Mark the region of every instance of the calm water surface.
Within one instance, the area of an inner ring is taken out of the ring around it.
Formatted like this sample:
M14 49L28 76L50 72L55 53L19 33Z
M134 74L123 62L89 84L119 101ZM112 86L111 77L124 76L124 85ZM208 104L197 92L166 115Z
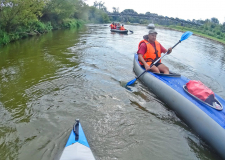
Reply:
M15 159L22 160L46 160L59 159L68 137L75 119L79 117L93 153L97 160L160 160L164 159L171 160L216 160L220 159L205 142L200 139L180 118L142 84L137 82L130 92L122 86L136 77L133 71L133 57L137 49L137 45L148 30L143 26L125 26L134 32L124 35L109 32L109 27L102 25L88 25L87 28L78 31L74 30L57 31L38 37L29 38L12 43L0 49L0 135L0 159L9 160ZM192 79L200 80L222 97L225 98L225 46L213 41L195 36L191 36L176 47L170 55L163 58L163 62L172 70ZM178 42L183 33L164 29L158 29L158 40L166 49Z

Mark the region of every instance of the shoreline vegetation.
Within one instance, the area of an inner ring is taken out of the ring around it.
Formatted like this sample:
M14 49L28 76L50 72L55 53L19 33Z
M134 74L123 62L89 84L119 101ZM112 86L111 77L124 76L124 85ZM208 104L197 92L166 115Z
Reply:
M197 35L196 36L204 38L215 41L216 42L223 44L225 44L225 40L222 40L212 36L210 36L206 34L201 33L196 30L192 28L187 27L175 26L166 26L155 24L155 27L158 28L168 29L171 30L183 32L189 31L193 32L193 35ZM138 24L144 26L148 27L147 26L148 24ZM131 22L131 25L138 25L136 24L132 24Z
M184 27L180 28L182 27L171 26L167 26L155 25L159 28L161 28L173 30L182 32L189 31L193 32L193 36L194 35L204 38L215 41L222 44L225 44L225 40L218 39L214 37L204 34L197 32L199 31L194 30L191 28Z
M188 30L192 32L196 35L205 38L213 40L223 44L225 44L225 22L222 24L220 24L218 19L214 17L210 19L202 20L194 20L196 19L190 20L185 20L177 18L170 17L158 15L158 14L147 12L144 14L139 14L135 11L132 9L125 9L124 11L120 12L114 8L113 15L112 19L110 16L111 21L123 22L129 24L138 25L136 24L145 25L147 26L149 24L155 24L156 27L163 27L169 29L183 32Z
M182 32L190 31L194 33L192 34L203 38L204 38L215 41L216 42L223 44L225 44L225 40L223 40L210 36L206 34L199 33L199 32L191 28L178 26L166 26L155 24L155 28L160 28L172 30ZM148 24L143 24L131 23L127 23L130 25L137 25L146 26L146 28Z
M81 28L87 23L109 23L110 21L105 8L99 5L95 6L90 6L86 4L83 0L42 0L24 0L20 1L16 0L5 0L0 2L0 46L6 45L11 42L31 36L41 35L54 30L64 29L71 28Z
M113 14L116 16L109 16L110 12L108 12L102 1L98 2L96 0L92 6L87 5L84 0L66 0L68 1L60 0L25 0L21 1L15 0L5 0L0 3L0 46L5 45L11 42L31 36L41 35L54 30L70 28L81 28L88 23L96 23L100 24L114 22L121 22L125 24L138 25L147 25L153 22L158 28L162 28L179 31L183 32L187 30L193 32L194 35L216 41L222 44L225 44L225 23L219 24L218 18L214 18L203 20L188 20L186 21L178 18L164 17L154 13L147 12L144 14L139 14L132 9L126 9L119 13L119 8L113 7Z

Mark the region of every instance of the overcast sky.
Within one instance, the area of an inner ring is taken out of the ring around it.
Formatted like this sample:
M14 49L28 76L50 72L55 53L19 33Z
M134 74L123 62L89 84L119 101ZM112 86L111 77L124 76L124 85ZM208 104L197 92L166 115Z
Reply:
M138 13L143 13L145 14L146 12L155 13L159 15L171 17L175 18L178 17L178 18L187 20L188 19L192 20L193 19L199 20L200 19L204 20L206 19L210 19L213 17L217 18L220 22L221 23L225 22L225 0L159 0L155 1L147 0L133 0L129 1L121 0L96 0L99 2L101 1L106 3L104 5L106 6L108 11L112 12L112 7L114 7L119 8L119 12L121 12L125 9L132 9ZM95 0L85 0L85 1L89 6L93 6Z

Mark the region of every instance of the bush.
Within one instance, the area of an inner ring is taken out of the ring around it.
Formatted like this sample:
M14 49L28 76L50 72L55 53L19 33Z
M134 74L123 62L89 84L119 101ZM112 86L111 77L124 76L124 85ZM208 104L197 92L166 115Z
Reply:
M216 34L219 35L222 33L220 31L216 31Z
M8 34L5 32L1 30L0 31L0 37L1 37L0 41L0 45L2 45L6 44L10 42L10 38Z
M44 23L39 21L38 21L33 24L31 25L33 25L33 29L39 32L39 33L43 33L51 31L53 28L51 24L51 22Z
M77 26L77 21L75 19L71 19L67 18L68 19L64 19L62 23L62 27L65 28L76 28Z
M213 32L209 31L207 31L206 34L210 36L213 36L215 34Z
M84 25L85 22L82 20L71 19L67 18L68 19L64 19L62 25L63 28L78 28Z
M77 22L77 26L78 28L83 26L85 23L83 20L78 19Z

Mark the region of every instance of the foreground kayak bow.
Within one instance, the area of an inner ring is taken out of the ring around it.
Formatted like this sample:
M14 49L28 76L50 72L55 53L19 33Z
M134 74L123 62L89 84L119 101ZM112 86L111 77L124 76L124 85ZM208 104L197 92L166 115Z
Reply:
M65 147L61 156L60 160L95 160L95 159L89 145L82 128L80 123L77 119L74 125Z

